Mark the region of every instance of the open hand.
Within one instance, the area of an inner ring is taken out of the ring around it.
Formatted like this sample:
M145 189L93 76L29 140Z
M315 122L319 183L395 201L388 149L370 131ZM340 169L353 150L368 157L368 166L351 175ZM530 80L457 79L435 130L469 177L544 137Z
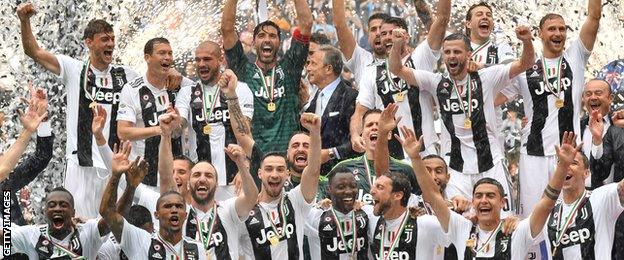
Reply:
M107 117L107 113L105 109L104 109L102 105L97 105L96 107L92 108L93 115L92 126L92 133L95 134L102 134L102 129L103 129L106 122Z
M383 110L380 116L378 124L379 132L387 133L392 131L396 127L398 123L401 119L401 117L395 118L397 110L398 110L398 105L395 103L391 103Z
M402 139L399 135L395 134L395 136L399 142L400 142L408 156L413 159L420 158L420 154L422 143L422 137L416 137L414 131L403 125L400 129L405 139Z
M128 158L131 151L131 141L122 141L120 145L115 144L113 149L112 166L112 173L119 176L130 168L131 164Z
M575 146L576 139L576 135L572 132L565 131L561 141L561 147L557 146L555 147L558 158L560 163L563 163L567 165L571 165L574 161L577 152L579 152L582 147L582 143Z

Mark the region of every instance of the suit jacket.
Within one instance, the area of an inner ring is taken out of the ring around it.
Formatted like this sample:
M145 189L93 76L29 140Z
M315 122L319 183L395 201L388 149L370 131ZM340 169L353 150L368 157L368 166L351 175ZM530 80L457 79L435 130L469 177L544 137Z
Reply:
M618 182L624 178L624 129L611 124L607 130L606 134L603 137L603 153L601 159L595 159L593 153L590 157L590 164L592 188L596 188L602 185L603 181L608 177L611 171L612 165L614 169L614 182ZM581 126L587 126L587 122L586 124L581 124ZM582 123L586 121L583 119Z
M350 119L355 110L355 102L358 92L342 79L332 94L321 118L322 125L321 129L322 149L333 148L337 150L339 159L329 161L323 164L321 168L321 174L326 175L338 161L353 157L358 154L353 151L350 139L350 134L349 127ZM315 112L318 96L314 96L306 112L311 113ZM314 95L317 93L311 93Z

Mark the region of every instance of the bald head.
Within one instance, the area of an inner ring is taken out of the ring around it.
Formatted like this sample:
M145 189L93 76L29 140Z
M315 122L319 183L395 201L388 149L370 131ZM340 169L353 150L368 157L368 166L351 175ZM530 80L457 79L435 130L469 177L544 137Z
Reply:
M195 51L195 65L197 74L203 84L215 84L220 76L220 66L223 61L223 57L221 53L221 46L215 42L209 41L205 41L198 45Z
M593 111L598 111L603 117L610 112L610 106L613 99L610 86L606 81L599 79L593 79L585 84L583 95L583 101L586 110L590 113Z

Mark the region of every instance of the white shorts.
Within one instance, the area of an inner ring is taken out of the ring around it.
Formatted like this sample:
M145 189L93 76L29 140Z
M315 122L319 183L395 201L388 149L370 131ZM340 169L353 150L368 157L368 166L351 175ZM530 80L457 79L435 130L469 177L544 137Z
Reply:
M557 163L557 159L555 155L547 156L535 156L524 154L520 154L518 169L519 187L519 215L521 219L528 217L531 213L534 207L540 199L550 179L553 175Z
M78 163L68 159L67 164L67 168L65 176L64 186L74 196L74 201L75 215L86 218L95 218L99 216L99 209L104 190L106 186L110 172L106 169L102 169L93 167L83 167L78 165Z
M513 210L515 209L515 204L512 198L509 175L502 161L498 161L490 170L476 174L465 174L456 171L450 168L448 170L450 174L450 179L445 191L449 198L453 198L455 196L460 195L470 200L472 199L474 184L481 179L488 177L497 180L503 187L507 204L503 206L503 212L501 212L501 217L506 217L513 214Z

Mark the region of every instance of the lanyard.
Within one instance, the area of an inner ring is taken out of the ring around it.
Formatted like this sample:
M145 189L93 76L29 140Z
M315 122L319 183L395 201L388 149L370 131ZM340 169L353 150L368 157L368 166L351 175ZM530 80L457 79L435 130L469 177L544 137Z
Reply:
M468 80L466 86L466 91L467 91L466 95L467 99L468 109L464 106L462 98L460 93L457 87L457 84L455 80L451 78L451 80L453 84L453 88L455 91L458 97L460 107L464 114L467 119L471 119L472 107L472 83L471 78L469 73L468 75Z
M381 259L386 260L390 258L390 256L394 250L397 246L399 241L407 222L408 214L407 212L404 212L404 216L402 220L400 225L395 232L396 233L397 233L393 240L391 237L391 246L388 251L386 257L384 257L384 253L385 231L385 225L382 227L380 244L379 255L378 259Z
M73 259L87 259L75 253L69 248L65 247L60 244L53 241L52 238L51 239L47 233L46 235L47 237L50 242L57 248L69 256ZM70 239L70 246L74 236L75 238L75 233L73 233L72 238L72 239Z
M561 71L563 56L561 56L558 58L556 67L553 69L555 70L553 74L556 76L557 87L555 92L555 87L550 84L548 78L549 80L549 75L545 58L542 55L541 59L542 63L543 80L545 85L555 96L559 97L562 89L561 75Z
M254 65L258 68L262 80L263 86L266 92L270 102L273 102L274 98L274 94L275 76L275 66L272 70L270 80L270 84L267 82L264 74L261 68L256 64Z
M489 236L483 244L479 248L475 248L475 254L481 251L489 245L491 239L494 238L501 228L504 221L500 221L498 226L497 227ZM476 243L478 246L478 236L477 234L477 239Z
M482 56L477 54L479 53L479 52L491 43L491 40L488 39L487 41L475 49L472 53L471 59L472 57L473 59L473 60L478 56L479 58L479 60L475 60L475 62L481 62L481 60Z
M278 231L276 225L273 221L270 214L269 215L269 210L265 209L264 207L260 205L260 202L258 205L265 210L265 214L269 221L274 232L278 238L282 238L285 232L286 226L286 217L283 211L284 206L285 208L284 201L284 197L283 195L278 203L278 219L281 215L282 225L282 231L280 234Z
M205 245L205 248L208 248L209 245L211 240L212 240L212 236L214 229L217 216L216 201L214 204L213 202L213 207L210 212L211 218L208 225L208 235L204 237L202 234L204 233L205 228L204 221L200 221L198 218L197 210L193 209L196 213L195 214L195 219L198 226L197 232L199 236L200 241Z
M566 218L564 227L561 226L562 222L561 222L563 210L563 205L561 205L561 206L558 213L557 224L557 229L555 245L555 249L560 245L563 235L571 225L573 221L579 207L585 203L579 203L581 200L584 201L586 197L587 193L587 190L585 190L582 195L581 197L577 198L572 207L572 209Z
M405 84L404 85L404 80L400 78L399 83L397 84L395 84L391 76L391 74L388 68L389 68L387 60L385 62L386 79L386 80L390 85L390 86L394 87L398 89L398 92L402 92Z
M218 96L219 89L220 88L216 87L215 91L211 94L208 93L207 89L203 89L203 96L202 102L204 109L204 115L206 124L210 123L209 122L209 118L212 114L213 112L218 99L219 99L219 94ZM206 96L206 95L208 94L208 100ZM203 84L202 87L203 88Z
M347 253L349 253L348 249L349 247L345 238L345 234L347 230L346 223L343 231L341 223L333 207L331 207L331 211L334 217L334 221L335 221L338 228L338 234L346 249ZM352 240L353 242L351 246L351 250L350 254L353 256L356 252L357 238L357 232L355 218L355 211L351 211L352 217L351 228L353 231L353 238Z
M160 242L165 246L166 250L170 251L175 256L172 256L172 259L178 260L181 259L180 257L180 253L177 252L171 244L163 239L162 238L159 233L158 235L157 233L157 237ZM182 257L183 260L184 258L184 252L181 253Z

